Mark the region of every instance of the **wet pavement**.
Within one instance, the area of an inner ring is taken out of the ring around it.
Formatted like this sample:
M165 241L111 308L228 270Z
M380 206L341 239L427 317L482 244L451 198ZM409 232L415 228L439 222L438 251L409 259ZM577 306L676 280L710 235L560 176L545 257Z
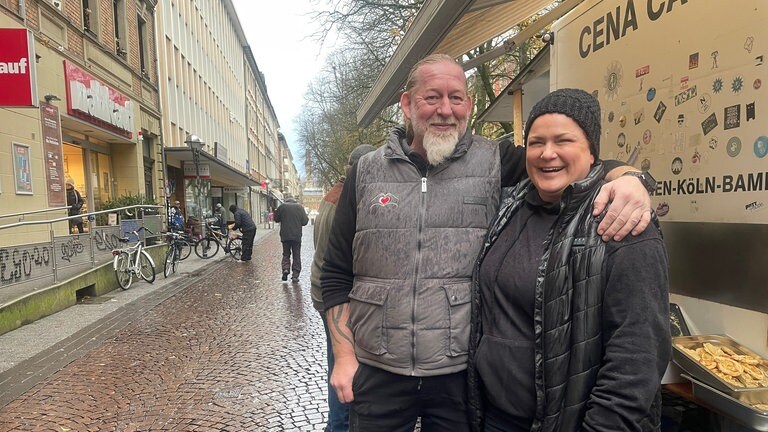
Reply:
M246 263L222 260L202 266L189 277L181 277L117 309L31 357L1 372L0 431L322 431L326 421L325 340L321 321L310 300L309 270L313 251L311 226L306 226L302 243L303 268L299 283L282 282L280 269L281 247L277 230L257 239L252 262Z

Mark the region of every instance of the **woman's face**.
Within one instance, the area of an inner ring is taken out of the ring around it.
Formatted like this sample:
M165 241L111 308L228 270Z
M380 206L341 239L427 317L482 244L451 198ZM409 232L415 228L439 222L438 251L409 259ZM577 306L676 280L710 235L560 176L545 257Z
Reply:
M528 175L537 189L540 196L546 202L558 202L566 187L572 183L583 179L587 176L594 161L594 157L591 153L589 143L583 130L574 120L564 114L553 113L542 115L536 118L530 129L527 142L526 155L526 167Z

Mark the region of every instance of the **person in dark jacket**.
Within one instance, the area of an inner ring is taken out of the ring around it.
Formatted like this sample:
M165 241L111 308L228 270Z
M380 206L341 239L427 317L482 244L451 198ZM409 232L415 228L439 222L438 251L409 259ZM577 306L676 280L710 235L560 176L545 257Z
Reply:
M80 215L84 202L79 192L74 187L74 180L69 178L66 182L66 196L69 216L73 216ZM76 228L78 233L84 233L82 217L69 219L70 233L74 227Z
M502 186L515 185L524 178L524 148L511 145L509 141L495 142L472 134L467 127L472 105L462 67L450 56L435 53L419 61L411 70L400 101L407 127L394 129L384 145L360 158L346 178L336 210L321 275L321 283L335 361L331 381L341 402L350 404L350 431L380 432L411 431L421 417L421 432L468 431L466 377L470 323L471 272L489 226L499 206ZM650 218L650 198L638 179L620 177L623 166L610 171L612 182L603 187L595 210L599 215L609 200L614 199L599 231L609 238L642 232Z
M549 94L532 108L525 130L527 171L530 178L511 189L488 233L475 270L473 280L469 369L468 373L470 409L473 431L498 432L658 431L660 427L660 384L671 353L668 296L668 261L657 221L638 236L629 236L620 241L605 243L596 232L599 218L592 215L593 202L604 179L604 168L599 159L600 129L600 106L594 96L578 89L561 89Z
M298 282L301 269L301 259L300 255L302 232L302 227L308 224L309 219L303 206L298 203L291 195L286 196L286 202L279 206L274 213L274 221L280 223L280 236L283 248L281 265L282 271L282 280L286 282L288 275L292 272L292 283ZM291 264L291 256L293 256L293 264Z
M250 215L245 210L238 208L234 203L228 207L233 214L234 223L229 226L230 231L239 229L242 233L242 249L241 262L246 262L251 260L254 239L257 227Z

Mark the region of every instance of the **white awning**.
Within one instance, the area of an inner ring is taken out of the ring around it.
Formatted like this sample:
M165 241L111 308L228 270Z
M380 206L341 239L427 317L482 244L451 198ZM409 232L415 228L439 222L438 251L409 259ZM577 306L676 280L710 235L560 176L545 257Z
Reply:
M414 64L427 55L438 52L447 54L457 58L474 48L505 33L521 22L527 19L554 2L550 0L426 0L415 19L356 113L360 126L367 126L384 108L397 102L404 86L409 71ZM544 27L579 4L583 0L564 0L560 5L528 27L498 49L483 57L483 62L499 56L511 49L521 40L533 36ZM465 70L474 67L476 62L465 64Z

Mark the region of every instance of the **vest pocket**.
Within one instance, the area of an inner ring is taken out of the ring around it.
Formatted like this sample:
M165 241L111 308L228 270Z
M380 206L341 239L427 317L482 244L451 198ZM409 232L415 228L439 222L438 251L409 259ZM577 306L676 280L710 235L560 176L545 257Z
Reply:
M463 196L462 215L462 226L469 227L478 227L487 228L491 220L490 218L489 209L490 200L488 197L474 196Z
M386 353L385 316L385 307L388 291L388 286L366 282L357 282L349 294L350 302L350 323L356 347L373 354L380 355Z
M459 356L468 354L468 348L471 310L470 305L471 291L471 282L460 282L462 283L447 284L442 287L446 295L448 307L449 327L448 343L446 355L451 356Z

